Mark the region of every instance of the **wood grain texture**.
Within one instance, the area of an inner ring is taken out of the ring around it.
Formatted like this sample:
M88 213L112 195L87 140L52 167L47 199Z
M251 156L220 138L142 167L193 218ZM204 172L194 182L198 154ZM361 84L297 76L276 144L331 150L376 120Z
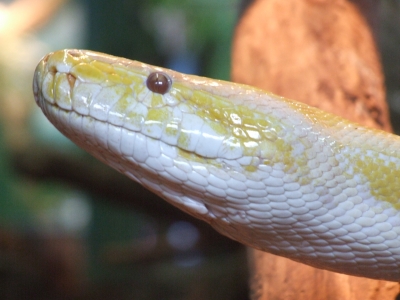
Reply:
M375 280L335 273L318 269L301 264L282 257L275 256L258 250L249 249L249 260L252 277L250 286L251 294L251 299L264 300L278 299L315 300L361 299L366 300L395 300L399 290L397 283Z
M379 58L371 32L365 20L354 4L346 0L258 0L253 3L243 15L236 29L232 53L232 80L238 82L260 87L286 97L304 102L368 126L391 131L388 109L385 100L384 80ZM317 269L249 248L252 300L283 299L389 299L394 300L399 292L398 283L389 282L349 276Z
M346 0L258 0L246 11L236 29L232 55L232 80L239 82L257 86L292 99L298 100L372 127L391 130L385 98L384 81L379 58L371 32L356 7Z

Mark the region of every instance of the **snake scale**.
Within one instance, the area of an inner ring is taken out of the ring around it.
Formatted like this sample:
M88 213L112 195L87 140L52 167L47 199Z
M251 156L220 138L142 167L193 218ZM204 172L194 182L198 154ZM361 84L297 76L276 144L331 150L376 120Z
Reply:
M221 233L246 245L316 267L346 274L393 281L400 281L400 138L386 132L366 128L336 116L298 102L280 97L253 87L184 74L126 59L84 50L61 50L47 55L40 62L35 71L33 86L35 100L56 128L78 145L99 159L147 188L178 208L208 223Z

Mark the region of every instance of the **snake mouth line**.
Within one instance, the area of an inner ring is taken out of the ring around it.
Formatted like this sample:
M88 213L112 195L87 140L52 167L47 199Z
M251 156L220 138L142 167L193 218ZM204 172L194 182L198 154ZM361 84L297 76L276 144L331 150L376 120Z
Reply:
M102 118L96 117L96 114L87 113L83 113L75 108L74 106L76 102L72 99L72 95L77 87L77 81L84 83L78 78L75 75L68 72L62 72L55 69L48 71L44 74L40 74L45 78L45 74L50 74L52 79L47 81L54 85L56 78L56 74L63 74L63 76L68 83L64 86L65 90L62 92L70 95L66 105L62 103L62 99L58 98L57 93L53 91L54 97L50 102L42 91L48 90L48 86L36 87L35 99L39 106L42 106L44 102L48 104L52 107L57 108L67 113L73 112L82 117L86 116L105 124L111 124L119 128L122 128L133 132L140 133L149 138L154 138L153 136L144 132L144 124L136 125L139 128L137 130L133 129L126 125L126 115L119 125L111 121L110 123L108 115L111 113L102 114ZM224 164L221 165L219 161L234 162L238 159L236 157L230 158L223 157L202 155L194 151L191 151L177 144L162 140L168 145L176 148L180 151L182 156L189 158L189 156L196 161L204 161L213 164L218 164L222 168ZM182 136L185 130L182 126L182 119L177 120L177 127L173 129ZM247 161L249 157L253 157L255 159L261 160L261 157L254 155L244 155ZM248 170L254 171L255 167L251 165ZM169 128L163 128L166 132L162 134L171 134L166 130ZM40 78L35 77L37 82ZM68 85L68 90L65 89ZM109 107L110 111L113 109ZM162 122L163 120L158 121Z

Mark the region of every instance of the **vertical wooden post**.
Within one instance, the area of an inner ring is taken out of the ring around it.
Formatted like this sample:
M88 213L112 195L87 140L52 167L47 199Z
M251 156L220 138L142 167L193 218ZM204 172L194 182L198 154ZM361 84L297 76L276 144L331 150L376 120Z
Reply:
M257 0L249 7L237 26L234 40L232 56L232 80L260 87L286 97L304 102L368 126L390 131L391 129L385 97L384 81L380 63L373 37L367 24L355 5L347 0ZM249 248L249 256L252 275L251 282L252 299L262 300L271 299L389 299L394 300L399 291L397 283L374 280L344 275L317 269Z

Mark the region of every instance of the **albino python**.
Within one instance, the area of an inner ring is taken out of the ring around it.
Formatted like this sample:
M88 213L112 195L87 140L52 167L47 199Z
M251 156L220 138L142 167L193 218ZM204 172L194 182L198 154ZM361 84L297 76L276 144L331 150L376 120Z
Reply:
M366 128L336 116L298 102L286 99L249 86L183 74L138 62L90 51L76 50L62 50L46 55L36 68L33 84L35 100L49 120L66 136L100 160L136 181L182 210L208 223L221 233L246 245L319 268L358 276L395 281L400 281L400 138L385 132Z

